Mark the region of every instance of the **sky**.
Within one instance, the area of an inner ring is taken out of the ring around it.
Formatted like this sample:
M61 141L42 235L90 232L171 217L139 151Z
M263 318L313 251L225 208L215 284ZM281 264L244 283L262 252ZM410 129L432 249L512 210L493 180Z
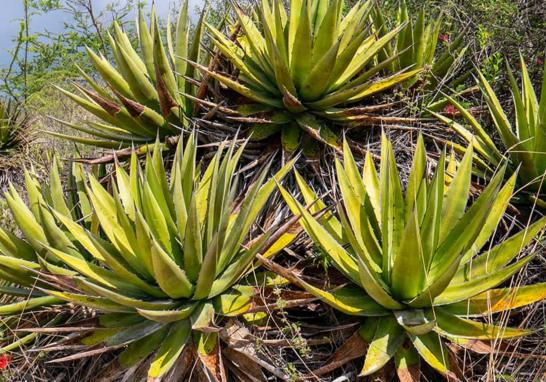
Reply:
M14 47L14 41L19 31L19 21L23 16L23 0L0 0L4 4L0 13L0 67L4 67L9 64L10 58L8 51ZM35 17L31 20L31 34L45 30L53 32L61 32L65 21L69 21L69 15L61 11L56 11L48 14L47 16ZM155 0L159 15L166 16L173 1L174 0ZM92 0L95 9L97 13L114 0ZM190 9L193 10L205 1L202 0L190 0ZM116 0L119 2L125 1L123 0Z

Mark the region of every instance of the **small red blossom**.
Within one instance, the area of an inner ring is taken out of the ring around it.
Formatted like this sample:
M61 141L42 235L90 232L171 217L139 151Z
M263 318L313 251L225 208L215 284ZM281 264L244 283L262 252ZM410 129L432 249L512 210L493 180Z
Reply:
M450 36L446 34L440 34L438 38L439 38L440 41L445 42L449 42L450 38Z
M537 57L536 62L537 65L543 65L544 63L544 59L540 57Z
M10 358L9 356L5 354L1 354L0 357L0 369L6 369L10 362Z
M453 116L454 115L457 113L457 110L455 106L451 104L450 104L446 106L443 111L445 114Z

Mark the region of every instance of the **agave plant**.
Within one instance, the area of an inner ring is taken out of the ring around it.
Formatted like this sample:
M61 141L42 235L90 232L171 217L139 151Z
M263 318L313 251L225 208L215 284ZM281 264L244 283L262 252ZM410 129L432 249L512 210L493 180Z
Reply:
M511 69L507 67L512 93L512 98L515 114L515 123L511 123L510 119L501 104L492 87L483 74L479 72L479 84L488 106L493 121L503 146L498 146L494 137L489 135L486 128L460 103L453 98L448 97L450 103L456 107L469 127L438 113L433 113L436 117L447 125L462 138L473 145L476 153L475 163L477 172L487 178L491 176L492 169L496 168L503 159L505 153L510 159L510 171L515 171L519 166L518 181L519 186L524 186L534 192L544 192L543 177L546 170L546 141L544 137L546 133L546 65L544 71L541 95L538 97L534 89L524 61L521 57L522 79L522 86L520 91ZM465 151L459 145L451 144L460 151ZM545 205L543 201L539 201L541 205Z
M254 223L279 182L291 168L290 162L266 183L267 167L249 186L243 196L238 197L237 164L244 148L229 147L224 155L219 151L202 173L196 163L196 144L192 136L184 148L180 142L168 177L159 146L148 156L143 170L134 154L131 161L129 174L122 166L117 166L110 192L94 175L79 177L79 213L75 215L71 201L64 197L56 178L46 190L29 174L27 185L30 209L26 205L13 187L5 197L24 239L0 230L1 276L6 281L33 286L37 293L47 294L28 301L37 306L65 301L94 309L99 315L99 325L80 341L91 349L66 357L72 359L123 348L118 360L122 367L129 367L147 359L151 362L148 373L150 380L156 380L167 374L186 347L188 352L195 350L215 377L223 372L219 358L219 316L237 316L244 313L253 306L255 290L251 285L238 284L253 267L254 254L263 253L283 234L283 229L254 233Z
M68 127L92 136L91 138L50 132L54 136L85 144L114 149L140 144L153 143L157 137L178 136L193 112L193 102L183 97L180 93L195 94L194 84L186 79L194 76L195 69L185 62L186 57L199 62L201 38L204 12L198 24L191 44L189 43L190 33L188 6L189 1L185 0L182 5L174 32L169 21L166 36L167 45L163 40L155 13L152 10L151 27L147 25L142 11L138 12L137 33L140 53L132 46L130 38L116 22L113 26L113 36L109 35L110 46L117 68L110 64L105 56L87 49L92 64L101 77L104 84L97 82L82 70L82 74L91 89L75 84L77 93L59 89L80 106L99 118L101 122L87 121L86 125L78 125L63 123Z
M14 100L10 99L0 100L0 154L5 155L12 154L26 145L30 141L29 130L31 123L30 119L23 110L21 104Z
M367 154L362 175L347 145L344 149L344 163L336 161L337 178L342 199L337 209L338 218L331 213L315 218L325 206L299 176L299 187L306 202L311 205L308 210L281 186L282 194L295 215L302 216L301 225L320 249L350 281L350 285L327 291L306 282L299 277L265 259L265 263L339 311L362 318L360 334L368 343L362 375L374 374L394 358L401 379L419 381L420 358L444 375L457 380L454 361L450 360L448 342L464 346L476 341L500 340L528 335L530 330L509 328L505 326L472 319L530 304L546 298L546 284L508 288L492 289L506 281L534 258L534 254L518 258L519 253L546 225L545 217L495 246L486 247L503 216L513 192L516 178L515 174L502 186L505 167L500 170L473 204L467 208L472 168L472 151L471 147L450 183L446 187L445 154L441 156L432 180L427 177L427 161L423 139L419 138L406 191L403 192L390 142L383 136L380 175L376 173L371 155Z
M379 54L385 47L402 29L403 24L379 38L373 31L370 15L373 7L371 1L359 2L344 16L344 0L290 0L289 15L280 1L263 0L255 11L255 17L247 15L239 8L235 8L241 35L234 41L213 26L207 25L216 48L233 64L239 74L236 78L194 63L197 68L245 98L236 109L215 106L215 110L223 112L227 118L250 123L252 139L262 140L280 132L284 150L291 152L297 149L301 142L306 153L316 152L318 141L338 148L339 144L337 134L332 127L337 125L350 127L378 121L372 113L383 108L377 104L360 107L363 101L417 75L421 69L405 70L385 78L380 78L376 75L394 61L396 56L377 61Z
M461 33L451 41L449 36L442 33L441 28L445 25L442 13L432 21L427 21L427 16L423 7L418 14L416 20L411 20L406 1L402 0L400 4L397 16L396 25L404 25L400 32L396 36L391 43L386 45L380 53L381 60L385 60L389 57L397 57L386 69L394 74L405 68L412 67L425 69L426 77L426 89L435 89L440 82L445 82L451 79L457 82L466 77L452 78L457 63L460 62L468 47L463 46L465 36ZM389 32L387 28L387 18L380 5L375 4L372 14L374 24L379 36L383 37ZM438 44L442 38L445 44L440 55L437 54ZM411 79L407 85L413 85L417 79Z

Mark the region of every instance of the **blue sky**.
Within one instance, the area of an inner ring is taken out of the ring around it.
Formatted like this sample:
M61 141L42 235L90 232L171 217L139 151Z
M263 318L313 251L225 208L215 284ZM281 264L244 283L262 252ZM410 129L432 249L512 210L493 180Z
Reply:
M0 67L6 66L9 62L10 58L8 52L13 46L13 41L16 37L19 30L19 21L23 15L23 0L11 0L7 1L3 0L3 8L0 14ZM69 15L63 12L59 11L40 17L34 17L31 22L31 32L34 33L46 30L53 32L58 32L62 31L64 21L69 21ZM170 7L172 6L173 0L154 0L158 9L158 13L162 15L167 15ZM103 9L108 4L114 0L92 0L96 11ZM190 9L194 9L199 5L203 3L203 0L190 0ZM121 2L125 0L117 0Z

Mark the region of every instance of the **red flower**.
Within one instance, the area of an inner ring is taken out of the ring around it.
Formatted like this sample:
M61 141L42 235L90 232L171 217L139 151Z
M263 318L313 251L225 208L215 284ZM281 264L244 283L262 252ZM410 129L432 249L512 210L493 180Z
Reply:
M540 57L537 57L536 61L537 65L543 65L544 63L544 59Z
M445 42L449 42L450 38L450 36L446 34L440 34L438 38L439 38L440 41Z
M444 113L452 116L456 114L457 112L457 110L455 106L451 104L450 104L446 106L443 111Z
M0 369L6 369L9 364L10 360L10 358L9 356L5 354L1 354L0 357Z

